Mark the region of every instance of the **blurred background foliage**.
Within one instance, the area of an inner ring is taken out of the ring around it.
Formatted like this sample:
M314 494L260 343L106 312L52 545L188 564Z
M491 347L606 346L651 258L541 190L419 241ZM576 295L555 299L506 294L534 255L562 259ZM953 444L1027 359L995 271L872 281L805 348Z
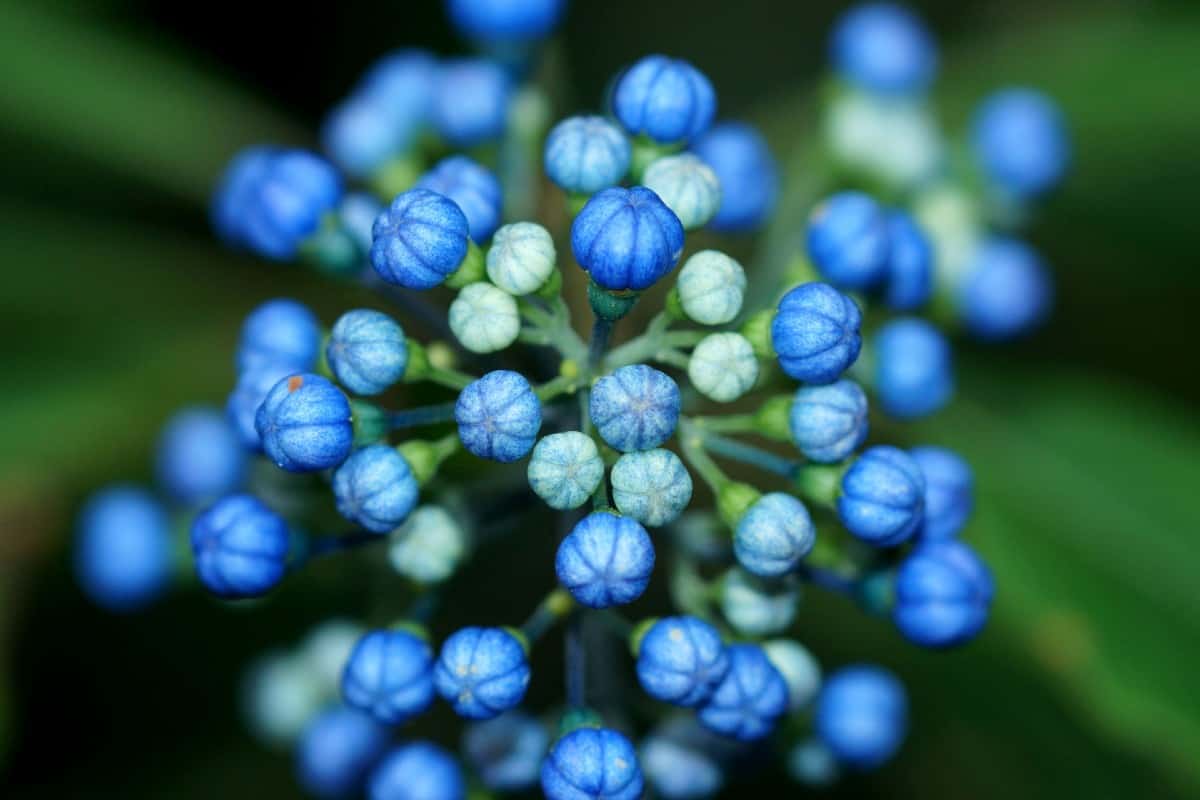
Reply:
M208 233L204 206L214 177L234 149L257 140L312 145L319 116L378 54L401 43L455 50L437 2L347 2L331 5L0 0L0 144L6 176L0 188L0 245L4 266L0 326L6 391L0 392L0 782L6 797L105 795L127 797L293 796L289 760L255 745L237 722L236 689L242 665L267 647L293 645L318 619L363 613L367 593L353 558L326 565L254 608L232 612L185 590L141 617L116 619L88 606L74 587L67 560L71 518L87 491L112 479L147 480L154 437L167 414L185 403L221 403L232 379L231 356L239 319L258 301L278 293L304 298L330 318L363 296L310 275L224 252ZM916 2L942 41L944 59L936 96L949 129L959 131L978 97L1005 82L1038 85L1064 104L1076 144L1076 169L1030 235L1054 266L1059 299L1052 324L1028 342L1004 349L960 344L958 400L931 421L880 431L887 438L959 448L977 468L981 507L967 534L992 564L1000 587L994 624L977 643L955 654L923 654L837 598L807 594L798 633L827 666L870 657L898 669L912 690L913 733L900 758L881 772L841 783L839 797L1200 797L1200 604L1196 593L1200 440L1194 318L1200 299L1194 193L1199 181L1200 8L1194 2ZM713 77L725 115L747 116L763 124L790 175L803 177L827 29L842 4L704 0L576 0L565 33L565 58L580 107L593 106L610 74L637 55L661 49L693 60ZM550 555L499 551L488 567L542 575ZM800 230L804 203L786 203L772 235L785 241ZM457 597L488 581L478 564L450 587ZM535 684L533 704L554 702L555 687ZM451 736L452 723L438 714L429 730ZM763 782L763 795L800 790Z

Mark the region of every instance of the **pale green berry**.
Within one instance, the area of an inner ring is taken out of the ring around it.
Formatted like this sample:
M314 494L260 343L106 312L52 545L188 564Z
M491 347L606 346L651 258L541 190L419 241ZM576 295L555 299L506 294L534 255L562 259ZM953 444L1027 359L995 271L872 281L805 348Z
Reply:
M517 339L520 329L520 319L516 300L510 295L487 282L476 282L465 287L451 304L449 310L449 320L452 331L465 348L475 353L489 353L501 350L509 346Z
M511 295L519 296L536 292L550 277L556 265L556 252L552 237L544 227L531 222L518 222L501 227L494 235L486 260L487 275L493 284Z
M718 402L729 402L743 395L753 387L759 375L759 363L750 342L741 334L730 332L712 334L706 337L695 347L688 364L688 375L694 387L703 395Z
M435 505L426 505L417 508L402 525L390 534L389 559L394 569L402 575L420 583L429 584L441 582L452 575L467 552L467 534L461 525L445 508Z
M714 171L694 154L686 153L657 159L647 168L643 176L643 185L652 190L676 214L686 231L700 228L715 215L720 206L721 194L720 183Z
M798 642L788 639L776 639L763 643L763 648L768 658L784 678L789 690L789 709L794 712L807 707L815 697L820 688L822 675L820 666L810 651Z
M594 493L604 475L604 464L594 440L577 430L549 435L540 440L533 450L527 473L530 486L552 509L563 510L579 507Z
M775 634L787 629L794 619L799 599L799 589L793 580L774 581L768 584L738 568L733 568L725 574L720 586L720 603L723 614L736 631L747 636L763 636Z
M243 680L242 689L243 710L250 730L261 740L270 745L284 747L289 746L301 732L309 720L327 701L319 677L311 670L303 657L284 651L271 651L250 666Z
M649 451L629 453L620 457L612 468L611 477L614 502L621 513L649 526L661 526L676 520L687 506L692 496L693 484L687 469L673 452L661 448Z
M732 321L741 310L747 282L744 270L737 261L725 254L715 250L703 250L692 255L684 264L677 279L678 296L684 312L691 320L704 325L720 325Z

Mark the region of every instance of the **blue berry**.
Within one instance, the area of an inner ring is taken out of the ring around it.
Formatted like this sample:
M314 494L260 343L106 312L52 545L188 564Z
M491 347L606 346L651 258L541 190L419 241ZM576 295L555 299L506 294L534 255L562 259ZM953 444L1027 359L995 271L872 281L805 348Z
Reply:
M907 730L907 700L903 687L891 673L879 667L867 665L856 665L843 668L827 678L818 698L815 716L815 728L818 736L840 762L861 769L874 769L890 759L901 745Z
M815 208L809 219L806 234L807 253L817 271L834 286L845 289L866 289L880 282L886 275L890 244L887 214L881 205L868 195L855 191L844 191L828 198Z
M281 298L268 301L255 308L246 318L242 326L237 356L237 369L243 371L276 365L285 366L296 372L310 371L318 360L322 333L317 318L306 306L295 300Z
M239 247L246 246L244 223L248 208L259 185L269 170L271 162L278 151L274 148L263 146L251 146L237 153L223 172L211 201L210 215L212 224L218 236L227 244Z
M592 196L572 223L571 234L572 247L576 260L598 286L611 291L645 290L672 270L681 256L684 242L684 229L679 219L654 192L644 187L636 186L628 189L619 187L606 189Z
M445 62L440 68L433 100L432 119L437 132L450 144L457 148L465 148L498 139L504 134L507 124L510 97L512 89L510 78L498 64L482 59L458 59Z
M788 707L788 693L786 683L776 668L772 665L761 647L753 644L734 644L727 648L730 665L728 672L707 703L699 711L699 720L706 727L718 733L743 741L755 741L768 736Z
M934 254L929 239L908 213L893 210L888 216L887 223L889 242L883 297L886 304L894 310L913 310L923 305L928 301L933 288Z
M739 563L748 571L761 577L776 577L790 573L815 545L816 531L805 506L798 500L782 492L773 492L764 495L746 510L737 523L734 538L734 551Z
M368 773L385 749L388 741L388 731L371 717L357 710L336 706L324 711L309 721L301 735L296 750L296 766L299 782L306 791L320 798L337 798L355 794L361 790Z
M99 492L90 499L80 514L74 552L75 570L82 589L96 604L113 611L132 611L144 607L158 598L170 583L172 564L172 549L170 523L165 510L149 492L131 487L112 487Z
M650 735L641 745L639 755L645 775L658 795L668 800L699 800L715 796L723 786L724 776L720 766L714 758L700 747L690 746L688 742L676 741L666 736Z
M716 95L707 77L688 62L659 55L652 55L643 58L626 70L617 83L612 99L613 113L629 133L635 135L643 134L658 142L671 143L688 140L701 134L710 126L716 110Z
M919 19L906 9L890 3L870 3L855 7L842 16L835 27L830 44L832 61L837 71L845 80L866 91L881 94L909 94L921 92L930 84L936 72L938 59L935 45L929 33Z
M828 385L801 387L795 394L789 413L789 424L793 441L806 458L817 463L836 463L849 457L866 439L869 427L867 397L858 384L848 379L843 379Z
M486 787L495 791L510 792L528 789L538 781L541 765L549 744L547 732L537 720L519 711L509 711L495 718L470 725L464 733L462 747L464 755Z
M547 175L553 182L566 191L579 194L591 194L618 184L629 170L631 158L631 146L624 132L602 116L575 116L563 120L551 130L544 147L544 168Z
M691 616L663 618L654 623L644 635L639 645L636 668L639 681L647 694L659 700L685 707L694 707L707 701L724 678L729 668L729 658L719 632L708 623Z
M460 439L467 450L476 456L505 463L513 462L525 456L533 446L542 422L541 404L529 383L521 374L508 370L497 370L488 373L462 390L456 402L455 415Z
M461 265L468 252L469 224L462 210L451 199L424 189L412 189L397 196L375 222L370 257L373 267L384 281L411 289L429 289L440 284Z
M911 538L923 520L925 482L919 466L906 452L890 446L875 446L865 451L852 465L842 478L840 495L837 500L837 512L843 524L855 536L877 547L895 546Z
M982 339L996 341L1009 339L1025 334L1042 322L1050 310L1053 290L1049 273L1037 253L1027 245L1014 239L994 238L979 245L970 261L958 294L960 313L971 333Z
M365 75L358 88L358 94L369 98L381 108L400 118L426 120L430 112L439 65L434 54L418 49L406 48L397 50L378 59Z
M421 740L398 747L386 755L370 776L367 789L368 800L465 800L467 795L466 782L457 763L450 754L437 745Z
M780 301L771 325L771 340L782 370L794 379L815 384L833 383L855 362L861 349L862 342L860 333L861 313L853 301L826 283L808 283L791 289Z
M196 517L192 524L190 540L198 576L208 590L223 598L236 599L261 596L278 584L285 574L290 541L289 530L285 520L252 495L237 494L225 497Z
M566 6L566 0L446 0L448 14L455 27L467 37L478 41L506 43L511 42L522 42L544 38L550 34L561 20Z
M335 324L326 347L326 359L337 381L351 392L360 395L374 395L384 391L402 378L407 364L407 346L402 327L385 313L367 309L359 309L344 313Z
M928 647L946 647L964 643L976 636L986 623L994 590L994 584L989 570L970 547L959 541L941 541L920 544L901 564L896 575L893 620L904 637L917 644Z
M523 700L530 678L530 668L525 647L517 637L504 628L466 627L452 634L444 643L434 671L435 686L439 694L452 705L458 715L473 719L489 719L517 706Z
M949 342L938 329L927 321L915 318L899 318L885 324L876 334L874 342L875 356L875 387L881 408L895 418L910 419L931 414L945 406L953 394L954 383Z
M922 541L932 541L950 539L957 536L969 518L974 506L973 475L969 464L954 452L944 448L927 446L910 449L910 454L921 470L926 486L924 498L925 507L923 524L919 532Z
M647 450L659 447L673 435L678 421L681 399L678 386L667 374L646 365L639 364L622 367L597 381L593 387L589 402L589 416L604 441L612 447L623 452Z
M471 238L477 242L483 242L489 239L499 226L502 212L503 197L500 182L491 171L465 156L457 155L443 159L417 181L416 188L425 189L443 195L457 204L467 218Z
M621 513L645 525L657 527L673 522L687 506L692 496L693 484L690 475L678 456L668 450L657 449L624 454L613 465L610 476L613 490L613 501Z
M353 177L367 177L410 146L415 139L422 121L420 117L404 117L365 93L353 95L334 107L323 122L321 130L322 148L338 166Z
M267 456L279 467L290 472L316 471L336 466L344 461L350 452L353 442L350 406L345 394L327 379L314 374L296 374L283 379L269 391L257 413L255 424Z
M242 371L239 375L235 387L231 392L226 402L226 415L244 447L256 451L261 451L262 445L255 423L258 409L270 390L283 379L293 374L294 370L286 365L269 364Z
M372 231L374 223L383 210L382 204L373 196L364 192L356 192L345 195L338 212L339 222L342 229L351 239L359 252L364 255L369 254L372 243Z
M576 524L570 534L564 538L557 551L555 568L558 580L580 604L592 608L603 608L630 603L644 593L656 560L653 545L644 528L634 520L608 512L593 512Z
M749 232L762 226L773 212L779 192L779 179L778 168L765 140L752 126L741 122L726 122L718 124L691 144L692 151L711 167L718 179L721 190L721 199L717 214L709 221L708 228L723 232Z
M333 475L333 489L339 513L347 519L374 533L387 533L399 526L405 520L415 507L419 491L417 481L404 457L394 448L384 444L376 444L357 450L339 466Z
M624 736L608 728L585 728L575 729L558 740L543 763L541 771L542 790L548 800L636 800L641 797L644 789L644 781L634 748Z
M1065 174L1070 158L1070 144L1060 110L1048 96L1031 89L1015 88L1000 91L986 98L976 113L972 127L972 143L975 155L989 180L1002 190L1019 198L1040 195L1055 187Z
M285 150L273 155L256 181L243 209L241 241L260 255L277 260L293 259L304 240L317 231L323 217L337 207L342 195L343 187L336 170L320 157L302 150Z
M210 501L239 488L245 477L247 462L246 454L239 437L227 417L215 409L193 408L176 413L166 424L158 440L156 471L159 483L175 499L185 504L192 505Z
M369 632L359 639L346 662L341 678L341 694L347 705L368 712L378 720L389 725L397 725L425 711L434 699L432 652L427 642L412 632L400 629L391 630L377 629Z

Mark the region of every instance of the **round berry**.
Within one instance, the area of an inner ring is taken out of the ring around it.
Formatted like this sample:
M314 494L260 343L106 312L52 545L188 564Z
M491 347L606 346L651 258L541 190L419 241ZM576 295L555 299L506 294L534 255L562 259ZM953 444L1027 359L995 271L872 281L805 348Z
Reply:
M255 497L243 494L226 496L196 517L192 524L190 539L197 573L204 586L214 594L227 599L236 599L261 596L278 584L285 574L290 541L287 522Z
M547 732L537 720L519 711L510 711L492 719L468 725L463 737L462 746L463 754L486 787L495 791L509 792L530 789L538 780L542 761L546 754L549 743Z
M689 319L704 325L721 325L732 321L741 310L747 283L745 273L741 265L729 256L714 250L703 250L690 256L681 269L676 283L681 306Z
M347 311L335 323L326 347L326 359L337 381L351 392L360 395L374 395L384 392L403 377L408 359L406 338L400 325L384 313L367 309Z
M907 419L925 416L943 408L953 395L954 383L949 342L937 328L925 320L914 318L893 319L878 330L874 338L875 364L875 387L881 408L893 417Z
M794 581L778 581L767 584L742 569L735 568L728 571L720 582L719 599L722 613L734 629L745 636L756 637L778 633L788 628L795 617L799 600L799 591Z
M255 426L258 409L270 390L282 380L290 376L294 370L289 366L270 364L242 371L239 375L235 387L231 392L226 403L226 415L243 446L255 451L261 451L262 447L261 439Z
M646 450L659 447L673 435L678 421L681 400L678 386L667 374L648 366L639 364L622 367L597 381L593 387L589 403L589 416L603 440L612 447L623 452Z
M333 489L339 513L347 519L374 533L387 533L403 523L415 506L419 491L417 481L404 457L394 448L384 444L377 444L355 451L333 474Z
M959 541L942 541L921 544L902 562L896 576L893 620L905 638L917 644L928 647L947 647L964 643L975 637L986 624L994 591L994 583L989 570L970 547Z
M551 276L555 268L557 256L553 240L549 232L537 223L519 222L501 227L495 234L486 258L486 269L489 280L498 287L513 296L521 296L535 292L542 287Z
M972 143L975 156L989 180L1003 191L1020 198L1040 195L1055 187L1064 176L1070 160L1070 143L1061 111L1048 96L1035 90L1023 88L1012 88L996 92L984 100L975 115L972 127Z
M439 694L452 705L458 715L473 719L490 719L520 704L525 694L530 678L530 668L525 647L512 633L502 628L466 627L451 635L444 643L434 671L434 683Z
M617 83L612 98L613 112L625 129L632 135L644 134L658 143L673 143L694 138L708 129L716 112L716 95L707 77L688 62L659 55L651 55L641 59L624 72Z
M544 761L541 770L542 789L548 800L580 800L587 797L596 800L636 800L643 795L644 781L634 748L624 736L610 729L585 727L574 730L557 741Z
M904 212L894 211L888 215L887 223L889 242L883 297L885 302L891 309L905 311L919 308L929 300L933 287L934 255L932 246L928 238L911 216Z
M503 198L501 186L496 176L489 170L465 156L457 155L442 160L417 181L415 188L429 190L448 198L458 205L467 219L471 238L477 242L483 242L490 238L498 226L501 218Z
M639 681L647 694L659 700L685 707L694 707L707 701L724 678L729 668L729 658L718 631L707 623L690 615L657 620L646 632L639 645L636 668Z
M700 708L698 718L703 725L716 732L743 741L755 741L763 738L772 732L778 720L788 709L788 690L783 678L769 660L760 646L749 644L737 644L728 646L729 669L707 703Z
M786 764L789 774L792 778L803 785L821 788L831 785L836 779L839 773L837 760L830 749L818 739L814 738L799 742L788 752Z
M693 488L692 480L682 461L670 450L657 449L641 452L627 453L621 456L612 467L611 476L614 503L622 514L648 526L658 527L668 524L678 518L691 500Z
M759 376L759 363L752 345L742 334L733 332L709 334L697 344L690 357L687 370L689 379L699 393L716 402L726 403L734 401L752 389Z
M865 289L879 283L886 274L890 243L886 212L873 198L861 192L847 191L832 195L815 208L809 219L806 235L807 253L817 271L834 286L845 289Z
M291 472L315 471L337 466L349 455L353 442L350 405L346 395L326 378L313 374L296 374L283 379L269 391L257 413L255 424L266 454L278 467Z
M788 689L790 711L799 711L806 707L815 697L821 685L821 672L819 664L809 650L799 643L789 639L777 639L763 643L762 647L768 658L784 679Z
M476 456L505 463L513 462L525 456L533 446L542 422L542 415L540 403L528 381L520 374L507 370L496 370L469 384L460 394L456 402L455 415L460 439L467 450Z
M891 95L919 93L927 88L936 73L938 58L934 41L920 20L905 8L889 3L868 3L854 8L843 15L835 26L830 43L831 56L835 69L845 80L868 92Z
M969 463L952 451L941 447L925 446L911 449L909 454L920 467L926 486L924 498L925 507L923 524L919 531L922 541L929 541L951 539L961 531L972 513L974 505L974 478Z
M841 379L835 383L818 386L805 386L797 390L790 408L789 425L793 440L805 458L818 463L834 463L844 460L862 445L868 434L868 405L866 395L858 384L848 379Z
M875 446L865 451L852 465L842 478L840 495L837 500L837 512L843 524L855 536L877 547L892 547L910 539L923 521L925 482L921 470L913 458L903 451L891 446Z
M629 170L631 158L631 146L625 133L602 116L577 116L565 119L552 129L546 141L544 152L544 168L548 177L565 191L577 194L589 195L618 184Z
M468 536L462 525L442 506L426 505L417 508L402 525L392 532L389 545L389 562L398 573L421 584L433 584L442 582L451 576L468 551Z
M484 59L455 59L444 62L440 67L433 96L432 121L437 132L454 148L466 148L499 139L506 130L510 97L512 93L511 80L500 65Z
M439 285L462 264L468 252L469 226L463 211L450 199L429 190L416 188L398 195L374 223L370 259L374 269L385 282L411 289L425 290Z
M296 373L311 370L318 360L322 334L317 317L304 305L292 299L275 299L258 306L247 317L242 325L237 357L237 367L240 372L272 366L286 366Z
M325 710L306 724L296 748L296 767L300 784L307 792L322 798L344 797L361 790L367 774L387 746L388 731L368 715L353 709L338 706Z
M366 631L362 626L354 622L335 617L320 623L306 635L301 645L299 657L303 660L304 666L329 694L336 694L344 665L357 642Z
M124 486L105 489L90 498L80 515L74 554L76 575L82 588L91 600L108 610L124 612L142 608L157 599L169 585L172 565L172 549L170 523L166 511L148 491Z
M593 512L576 524L569 535L564 538L557 551L555 567L558 580L580 604L592 608L605 608L629 603L641 596L647 586L655 561L654 547L644 527L632 519L607 512Z
M818 736L840 762L861 769L873 769L888 761L900 746L907 731L907 700L903 687L891 673L879 667L867 665L856 665L843 668L827 679L818 697L815 718L815 728Z
M243 216L240 223L242 243L262 256L277 260L286 260L294 258L304 240L317 231L323 217L337 207L343 192L341 180L335 168L319 156L302 150L286 150L275 153L267 162L254 184L241 211Z
M432 104L435 81L438 69L438 61L435 55L423 50L412 48L403 48L389 53L378 59L366 73L358 88L358 93L369 97L379 106L401 117L418 119L423 121L428 117Z
M816 540L816 530L804 505L793 497L781 492L773 492L764 495L746 510L737 523L734 538L734 553L743 568L757 576L776 577L790 573L812 549Z
M318 676L314 674L304 658L288 651L270 651L252 662L247 670L240 689L240 701L247 726L254 735L265 743L275 747L291 746L303 732L305 727L322 709L328 700Z
M468 285L461 290L449 307L449 324L456 338L467 350L477 353L490 353L503 350L515 342L520 332L521 322L517 303L513 296L485 281L480 281Z
M272 160L278 152L275 148L263 146L252 146L241 150L230 162L223 173L211 200L210 215L212 224L219 237L230 246L247 247L245 226L247 211L257 188L269 170Z
M618 187L606 189L592 196L572 223L571 234L572 247L576 260L598 286L611 291L645 290L673 269L682 253L684 241L684 229L679 219L652 190L637 185L629 189Z
M560 22L566 7L566 0L447 0L446 5L451 22L465 36L477 41L508 43L535 40L548 36Z
M374 223L383 210L383 206L374 196L363 192L346 194L338 210L338 221L342 230L350 237L358 251L365 256L370 250L372 242L372 231Z
M371 774L367 786L367 796L369 800L465 800L467 793L466 782L458 765L450 754L437 745L422 741L415 741L401 746L388 753Z
M979 244L967 266L967 271L958 292L958 303L962 317L971 333L984 340L997 341L1012 339L1028 332L1044 321L1050 310L1053 288L1049 272L1036 252L1024 243L1012 239L994 238Z
M720 205L722 188L714 171L697 156L687 153L657 159L644 171L643 184L654 192L679 219L685 230L692 230L702 227L715 215Z
M594 439L576 430L548 435L540 440L534 450L528 467L527 476L532 490L552 508L559 510L577 508L590 498L604 477L605 467Z
M341 683L342 696L347 705L369 713L380 722L390 725L397 725L426 710L434 699L432 651L424 639L409 631L379 629L367 633L358 641L344 667Z
M794 379L815 384L833 383L857 359L862 343L860 334L861 314L855 302L825 283L809 283L791 289L781 300L771 325L771 341L783 371Z
M247 457L239 437L227 417L215 409L193 408L178 412L170 419L160 435L157 448L156 471L159 482L169 495L185 504L192 505L207 502L238 489L245 478Z
M338 166L349 175L358 178L367 178L391 159L408 149L415 141L423 120L419 115L406 115L402 109L396 110L378 101L369 92L355 94L336 105L329 113L322 124L320 135L323 149Z
M671 800L698 800L715 796L720 790L724 782L724 776L720 766L715 759L699 747L690 746L685 742L675 741L665 736L652 735L642 742L639 753L639 758L647 780L652 784L658 796Z
M716 125L692 143L691 150L713 169L722 190L719 208L708 224L709 228L719 231L732 233L753 231L763 225L774 211L779 191L779 169L764 138L750 125L740 122L724 122Z

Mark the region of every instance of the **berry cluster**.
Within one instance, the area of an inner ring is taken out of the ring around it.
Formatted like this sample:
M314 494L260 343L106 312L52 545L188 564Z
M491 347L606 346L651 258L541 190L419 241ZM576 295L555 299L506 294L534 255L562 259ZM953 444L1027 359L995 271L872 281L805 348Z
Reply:
M164 498L128 486L101 491L82 513L77 555L81 585L101 605L124 611L149 604L172 582L172 520L189 525L191 566L206 590L227 600L262 597L316 558L381 545L412 610L375 628L327 621L297 651L275 653L255 667L246 688L251 721L266 740L294 744L300 782L319 797L365 793L375 800L449 800L540 785L551 800L640 798L649 784L663 798L710 797L748 768L744 755L773 733L785 740L787 771L804 784L828 783L840 769L874 769L895 754L907 732L907 697L896 675L875 664L846 665L827 674L790 632L802 583L847 595L918 645L940 649L972 640L988 620L993 576L960 535L973 509L973 472L951 449L868 443L870 411L903 420L937 412L955 393L948 328L993 340L1028 332L1048 311L1051 283L1037 254L1007 234L1064 175L1069 147L1054 104L1030 89L1003 90L984 101L968 137L970 160L951 159L923 94L937 73L937 52L922 23L895 5L862 5L839 20L830 43L836 86L829 96L820 194L786 271L748 270L721 248L724 237L762 230L775 208L781 176L764 138L746 122L715 122L718 97L707 77L688 61L652 54L621 71L605 109L547 124L548 95L527 76L540 48L566 12L563 0L447 0L450 20L485 55L445 61L412 49L385 56L331 113L322 130L324 153L254 146L233 159L213 196L212 223L228 245L372 286L398 310L349 309L327 329L302 302L276 298L253 309L242 326L226 413L192 408L171 419L162 435L157 467ZM437 592L476 551L555 530L495 524L498 545L481 535L496 516L486 498L455 502L461 463L491 461L490 490L516 480L515 503L544 503L561 530L550 589L523 621L488 618L434 639ZM599 639L626 641L640 691L657 702L648 720L589 691L587 662ZM565 703L538 718L520 709L531 681L557 682L532 665L549 632L563 626L566 649ZM391 738L440 700L469 722L459 756L428 740ZM583 339L572 322L571 285L587 289L591 336ZM673 607L656 617L643 593L668 574ZM634 308L663 302L641 331L627 331ZM392 407L387 399L444 393L432 404ZM314 487L327 511L312 512ZM541 223L522 218L550 207Z

